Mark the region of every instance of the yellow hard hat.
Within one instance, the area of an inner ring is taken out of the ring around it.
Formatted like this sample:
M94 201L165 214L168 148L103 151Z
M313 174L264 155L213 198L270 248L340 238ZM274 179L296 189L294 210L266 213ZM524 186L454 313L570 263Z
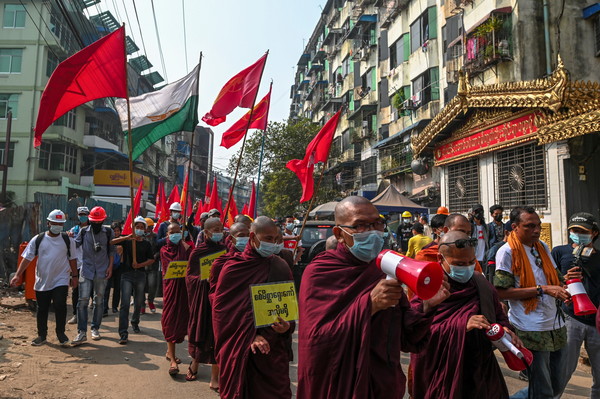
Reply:
M412 214L408 211L404 211L401 216L404 218L408 218L412 217Z
M153 227L155 223L154 223L153 219L149 218L145 218L146 223L148 227Z

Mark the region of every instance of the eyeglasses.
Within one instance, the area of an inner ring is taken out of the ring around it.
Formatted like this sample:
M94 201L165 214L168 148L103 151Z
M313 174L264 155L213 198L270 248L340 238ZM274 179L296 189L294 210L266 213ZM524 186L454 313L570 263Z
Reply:
M466 239L459 239L453 242L439 244L439 247L446 245L449 246L451 245L455 245L455 247L460 249L464 248L468 246L475 248L477 245L478 240L475 238L468 238Z
M378 220L372 223L361 223L354 225L338 225L338 227L346 228L351 229L357 232L364 232L370 230L376 229L377 230L382 230L385 226L385 222L381 220Z
M541 267L542 265L542 261L541 257L539 253L535 247L532 247L531 249L531 253L535 258L535 262L536 266Z

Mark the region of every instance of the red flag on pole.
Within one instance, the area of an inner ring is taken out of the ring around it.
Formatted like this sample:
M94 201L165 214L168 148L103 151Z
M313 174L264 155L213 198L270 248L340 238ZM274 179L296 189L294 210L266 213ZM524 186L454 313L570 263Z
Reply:
M234 196L232 195L230 196L231 200L230 203L228 207L228 215L226 215L225 220L225 227L231 227L234 223L234 218L238 215L238 211Z
M251 191L250 200L248 211L248 216L249 216L254 219L256 218L256 190L254 180L252 183L252 187Z
M42 135L53 122L72 109L85 103L99 98L110 97L127 98L126 67L124 27L121 27L112 33L98 40L60 63L51 76L42 94L35 129L34 147L39 147Z
M165 191L164 185L164 181L161 179L159 183L160 197L160 201L157 200L156 204L157 212L156 219L157 217L157 222L154 227L153 231L157 234L160 224L170 219L169 206Z
M170 213L169 208L174 202L178 202L180 199L180 195L179 190L177 185L175 184L172 190L166 203L167 212ZM167 217L167 221L170 217L170 214L168 219Z
M218 190L217 185L217 181L216 176L213 182L213 186L208 207L209 210L214 209L219 209L220 211L219 205Z
M164 190L164 182L162 178L159 178L159 182L155 199L155 218L160 221L161 216L164 206L163 202L167 201L166 200Z
M211 126L217 126L226 120L226 116L230 113L237 107L248 108L252 107L260 81L261 76L265 65L268 53L267 53L253 64L240 72L229 80L220 91L211 109L202 119L206 123Z
M128 235L132 233L132 221L139 213L141 203L141 199L143 188L143 176L140 181L139 187L134 199L134 208L129 211L128 215L122 230L122 235Z
M247 203L246 202L243 206L241 214L242 213L244 215L250 216L249 213L249 208Z
M268 115L270 104L271 88L267 95L256 105L252 111L248 111L243 117L231 126L228 130L223 133L221 144L224 148L229 148L239 142L247 132L246 128L251 129L266 130L268 122ZM248 122L250 117L250 113L252 113L252 121L248 128Z
M306 151L304 159L300 160L296 159L288 161L286 167L296 174L299 179L303 189L303 195L299 202L304 202L310 200L314 193L314 182L313 177L314 165L319 162L326 162L328 158L331 145L335 131L337 127L341 111L340 110L327 122L315 137L309 144Z
M208 203L210 200L211 191L210 188L210 182L208 178L207 179L205 191L205 194L204 203Z
M203 208L204 206L202 200L198 200L198 204L199 203L197 211L195 215L194 221L194 225L197 226L200 224L201 215L203 212Z
M180 199L179 201L182 206L183 207L181 208L186 207L186 213L187 211L187 202L186 204L188 194L189 178L189 172L190 174L189 168L187 174L188 175L186 175L182 189Z

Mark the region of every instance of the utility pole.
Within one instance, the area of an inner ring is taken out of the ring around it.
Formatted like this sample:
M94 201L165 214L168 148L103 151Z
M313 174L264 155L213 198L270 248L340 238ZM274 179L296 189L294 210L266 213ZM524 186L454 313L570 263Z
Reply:
M7 176L9 164L8 160L9 158L9 153L11 136L12 122L12 112L10 109L7 114L7 127L5 140L5 144L2 165L1 163L0 168L3 172L2 187L2 196L1 201L3 206L7 206Z

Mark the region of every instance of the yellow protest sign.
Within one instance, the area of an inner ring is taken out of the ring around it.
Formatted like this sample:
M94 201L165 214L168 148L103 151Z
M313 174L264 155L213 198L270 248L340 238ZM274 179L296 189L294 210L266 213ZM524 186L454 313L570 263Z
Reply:
M250 285L250 291L256 328L268 326L277 321L278 316L287 321L294 321L298 319L298 305L294 282L292 281L287 281L283 282L270 283Z
M200 275L201 279L207 279L210 277L210 273L212 265L215 259L216 259L222 255L227 251L223 250L204 257L199 259L200 267Z
M188 261L174 261L169 263L168 268L165 274L164 279L182 278L186 276Z

